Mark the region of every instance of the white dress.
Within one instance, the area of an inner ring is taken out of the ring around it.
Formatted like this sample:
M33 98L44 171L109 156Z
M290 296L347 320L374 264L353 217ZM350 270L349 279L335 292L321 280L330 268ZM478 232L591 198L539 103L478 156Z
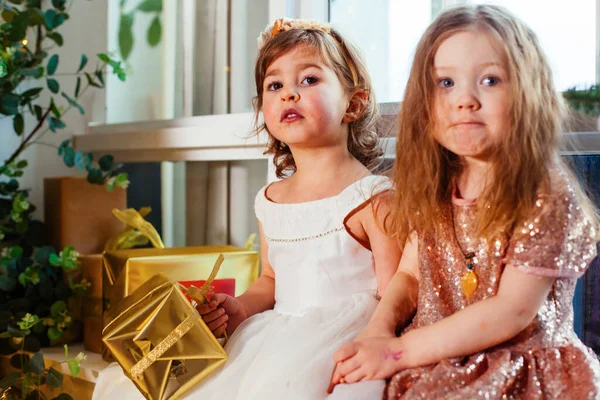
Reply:
M345 229L344 218L376 194L391 188L390 180L379 176L367 176L349 186L336 196L315 201L291 204L274 203L266 198L264 188L258 193L255 203L256 215L261 222L268 247L268 259L275 273L275 308L253 316L239 326L225 347L229 358L223 367L188 392L183 398L209 400L282 399L313 400L328 398L326 392L334 366L333 355L342 344L349 343L366 326L378 303L376 299L377 285L372 253L353 238ZM126 378L118 365L112 365L99 375L93 399L143 399L131 381ZM381 399L384 388L383 380L350 385L338 385L330 399Z

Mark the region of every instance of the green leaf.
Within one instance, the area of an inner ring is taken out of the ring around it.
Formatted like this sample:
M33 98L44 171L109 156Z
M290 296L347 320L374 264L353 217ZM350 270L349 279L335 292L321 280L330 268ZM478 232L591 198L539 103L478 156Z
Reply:
M63 333L58 330L58 329L54 327L49 327L47 333L47 337L51 340L55 340L60 338L61 336L62 338Z
M13 337L24 337L32 333L28 330L22 330L17 327L12 325L8 325L7 330L9 334Z
M81 56L80 64L78 69L77 72L79 72L84 69L88 61L87 55L83 54Z
M66 304L64 301L60 300L53 303L50 309L52 317L53 316L57 316L61 314L62 312L66 310Z
M59 267L61 264L61 260L57 254L56 253L52 253L49 257L49 262L52 266Z
M139 11L146 12L161 12L162 10L162 0L146 0L139 4L137 8Z
M20 96L25 97L26 97L29 99L30 99L38 95L43 89L44 88L36 87L38 88L33 88L26 91Z
M40 8L34 7L32 8L28 8L27 11L29 19L28 25L31 27L36 26L41 26L45 25L45 21L44 14Z
M6 95L0 95L0 114L9 115L14 115L18 114L19 96L10 94Z
M51 32L46 35L49 39L53 40L58 46L63 46L64 42L64 40L61 34L57 32Z
M61 92L61 95L73 106L77 108L82 115L85 113L83 107L70 97L64 92Z
M86 72L85 71L85 75L87 79L88 85L99 88L102 88L102 86L101 86L95 82L93 78L90 73Z
M21 70L22 75L26 77L40 77L43 73L43 68L41 67L36 67L34 68L25 68Z
M34 108L35 113L36 117L36 118L39 122L41 120L43 115L43 111L41 107L39 105L35 105Z
M59 92L60 88L58 81L52 78L47 78L47 85L50 90L51 91L56 94L57 93Z
M55 54L50 57L50 58L47 65L47 74L49 75L53 75L56 71L58 64L59 60L59 56L56 54Z
M16 133L20 136L23 133L24 129L24 120L23 115L19 113L14 117L13 122L13 128Z
M84 165L86 170L87 170L92 166L93 158L93 153L86 153L84 157Z
M51 246L45 246L38 248L34 255L34 260L40 265L44 266L49 264L49 258L51 254L55 254L55 249Z
M74 95L74 96L76 99L79 95L81 84L81 78L79 75L77 78L75 90Z
M55 27L55 19L57 16L57 12L53 9L48 9L44 14L44 18L46 26L48 30L53 30Z
M52 97L51 100L50 106L52 114L54 115L56 119L60 119L61 117L61 113L60 111L54 102L54 100Z
M10 387L16 383L20 378L20 374L21 375L20 371L15 371L7 374L0 381L0 388L2 389L6 389Z
M84 157L84 152L80 150L76 152L75 159L75 164L77 168L83 171L85 168L86 167Z
M107 154L107 155L102 156L98 161L99 166L102 171L106 172L111 170L113 166L114 158L112 155Z
M80 369L79 361L76 359L72 359L67 361L68 366L70 371L71 371L72 376L76 376L80 373L81 367Z
M130 181L128 179L128 174L126 173L121 173L116 177L115 184L116 186L121 188L126 189L129 185Z
M96 76L100 82L103 87L104 85L104 78L103 74L101 70L96 70L95 73Z
M63 159L64 164L69 167L73 167L75 164L75 150L71 147L67 147L64 152Z
M66 148L69 147L71 139L64 139L59 146L58 151L58 155L61 156L62 156L65 151Z
M9 3L16 4L18 5L22 3L22 0L8 0Z
M65 9L66 1L67 0L52 0L52 4L54 8L61 10L61 11Z
M5 9L4 9L1 14L2 19L7 23L12 23L16 12Z
M4 292L9 292L13 291L16 286L16 282L15 278L5 275L0 275L0 289Z
M7 37L10 42L20 42L26 37L28 24L29 22L29 18L28 13L24 12L20 12L16 14L11 22L13 28L9 32Z
M133 19L133 14L122 14L120 20L120 25L118 34L119 44L119 49L121 56L123 60L127 60L130 54L133 47L134 40L132 31Z
M148 30L147 35L148 44L152 47L154 47L160 42L162 33L162 29L161 24L160 17L157 15L153 20Z
M104 53L98 53L97 56L100 60L106 63L109 63L110 61L110 60L109 56Z
M66 19L68 18L67 15L68 14L60 13L55 17L54 22L54 27L56 28L63 24Z
M49 386L55 388L61 387L63 383L63 374L58 371L52 367L48 370L48 374L46 378Z
M1 58L0 60L0 78L2 78L6 76L7 74L7 66L3 60Z
M94 168L89 168L88 170L87 181L93 184L104 184L104 178L102 173L103 172L98 169Z
M28 371L38 375L44 374L45 370L44 360L43 356L41 352L36 352L31 358L28 363L27 366Z
M22 256L23 252L23 248L19 246L12 246L10 250L10 258L17 258ZM25 162L25 166L27 162L24 160L21 162Z
M13 355L10 359L10 365L14 368L21 370L20 369L24 368L30 360L30 356L24 353L18 353Z

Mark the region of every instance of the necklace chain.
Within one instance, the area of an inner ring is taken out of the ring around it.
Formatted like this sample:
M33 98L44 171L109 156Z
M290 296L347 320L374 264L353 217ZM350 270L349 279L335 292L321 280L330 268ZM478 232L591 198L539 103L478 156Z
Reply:
M464 258L469 261L475 257L475 253L473 252L465 252L462 247L458 238L456 231L456 226L455 222L454 209L453 211L454 206L450 203L450 209L452 221L453 232L455 240L456 243Z

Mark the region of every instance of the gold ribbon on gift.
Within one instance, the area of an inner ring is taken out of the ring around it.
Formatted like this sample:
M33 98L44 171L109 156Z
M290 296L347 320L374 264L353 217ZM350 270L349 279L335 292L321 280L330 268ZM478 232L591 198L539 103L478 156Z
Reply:
M153 349L140 359L129 371L129 376L135 379L143 379L142 373L149 367L178 341L193 327L198 317L197 313L190 315L169 334ZM192 285L187 290L188 295L194 299L199 304L204 304L208 301L206 297L210 289L210 286L218 273L221 265L224 260L223 254L220 254L217 259L209 276L204 285L200 289ZM142 351L147 350L150 346L146 346Z
M127 249L146 244L150 241L155 248L163 248L165 247L156 229L148 222L143 218L151 212L151 207L142 207L139 212L133 208L121 210L117 209L112 210L113 215L120 221L128 226L118 234L108 239L105 245L105 251L123 249Z

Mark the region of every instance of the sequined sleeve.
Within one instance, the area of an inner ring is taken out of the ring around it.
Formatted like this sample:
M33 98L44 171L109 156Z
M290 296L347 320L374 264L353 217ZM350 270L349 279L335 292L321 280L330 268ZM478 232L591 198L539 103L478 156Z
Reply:
M596 231L593 225L582 209L572 186L564 182L553 194L538 196L532 216L516 226L510 241L505 260L506 265L513 265L524 272L542 276L578 278L582 275L596 254L596 248L595 243Z

